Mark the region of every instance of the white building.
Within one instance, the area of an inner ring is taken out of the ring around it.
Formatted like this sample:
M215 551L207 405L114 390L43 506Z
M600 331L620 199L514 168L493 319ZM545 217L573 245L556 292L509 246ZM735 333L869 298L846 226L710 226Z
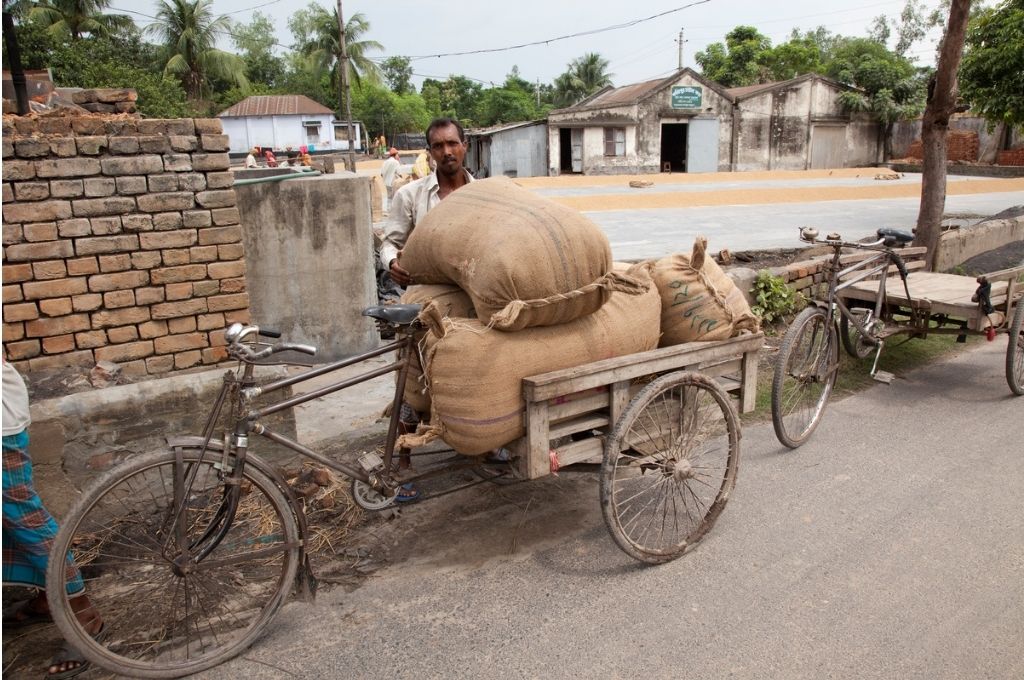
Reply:
M302 146L307 146L311 153L321 151L339 151L348 149L348 132L346 122L335 120L333 111L303 95L254 95L246 98L218 115L222 121L224 132L229 136L231 153L244 154L254 146L267 147L280 151L290 147L297 150ZM356 151L364 149L362 124L356 121L352 123Z

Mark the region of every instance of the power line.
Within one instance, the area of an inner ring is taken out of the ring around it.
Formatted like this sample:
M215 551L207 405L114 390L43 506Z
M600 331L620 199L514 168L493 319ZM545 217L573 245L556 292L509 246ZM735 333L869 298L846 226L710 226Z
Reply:
M490 48L458 52L443 53L427 55L410 56L409 59L415 60L433 58L503 52L534 46L547 45L554 42L580 37L599 34L605 32L631 27L643 23L693 7L711 2L711 0L697 0L686 5L646 17L607 27L574 33L543 40L534 41L516 45L498 48Z

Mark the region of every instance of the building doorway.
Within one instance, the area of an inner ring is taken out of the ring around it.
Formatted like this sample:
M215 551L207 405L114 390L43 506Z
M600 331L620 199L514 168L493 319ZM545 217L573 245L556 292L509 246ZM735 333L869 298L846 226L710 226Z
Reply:
M559 128L559 135L560 174L582 173L582 144L583 130L579 128Z
M686 172L687 144L688 123L662 123L661 128L661 141L660 168L664 170L668 169L672 172Z

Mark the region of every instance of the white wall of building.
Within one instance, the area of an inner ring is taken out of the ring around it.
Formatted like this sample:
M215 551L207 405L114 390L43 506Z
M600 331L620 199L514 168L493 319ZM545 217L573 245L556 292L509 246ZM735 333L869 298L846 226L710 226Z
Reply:
M221 118L225 135L229 135L230 153L245 153L254 146L269 147L280 150L290 147L297 150L302 146L313 147L315 151L339 151L348 149L348 141L334 139L333 114L315 115L264 116L252 117L227 117ZM357 149L363 149L361 124L353 123ZM319 128L311 127L302 123L319 122Z

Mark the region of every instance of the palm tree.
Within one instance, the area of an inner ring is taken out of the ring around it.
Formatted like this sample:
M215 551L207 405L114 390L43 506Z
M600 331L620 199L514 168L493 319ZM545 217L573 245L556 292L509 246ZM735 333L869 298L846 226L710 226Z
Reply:
M146 32L157 37L166 51L165 73L179 77L189 98L195 100L200 98L208 91L211 78L218 78L232 83L245 90L249 84L245 74L245 62L238 56L215 48L217 35L231 30L230 20L225 16L214 16L212 9L212 0L163 0L159 5L155 23L147 25Z
M330 12L318 5L312 4L309 8L309 38L301 41L298 47L299 51L311 57L320 68L330 70L332 83L337 84L339 76L338 69L341 60L341 56L338 15L336 7ZM377 41L360 39L369 31L370 25L363 13L354 13L346 23L346 49L349 66L348 77L356 83L361 83L363 78L376 82L381 81L381 68L366 55L369 50L384 50L383 46Z
M105 14L102 10L107 9L111 0L45 0L33 6L28 13L30 19L38 21L45 26L52 37L59 38L69 35L72 40L78 40L85 34L93 35L108 34L118 29L134 26L132 19L124 14ZM25 4L16 2L11 4L17 7Z
M608 61L596 53L587 53L571 62L564 73L557 77L554 82L554 94L556 105L564 107L572 105L600 89L611 84L611 74L607 73Z

